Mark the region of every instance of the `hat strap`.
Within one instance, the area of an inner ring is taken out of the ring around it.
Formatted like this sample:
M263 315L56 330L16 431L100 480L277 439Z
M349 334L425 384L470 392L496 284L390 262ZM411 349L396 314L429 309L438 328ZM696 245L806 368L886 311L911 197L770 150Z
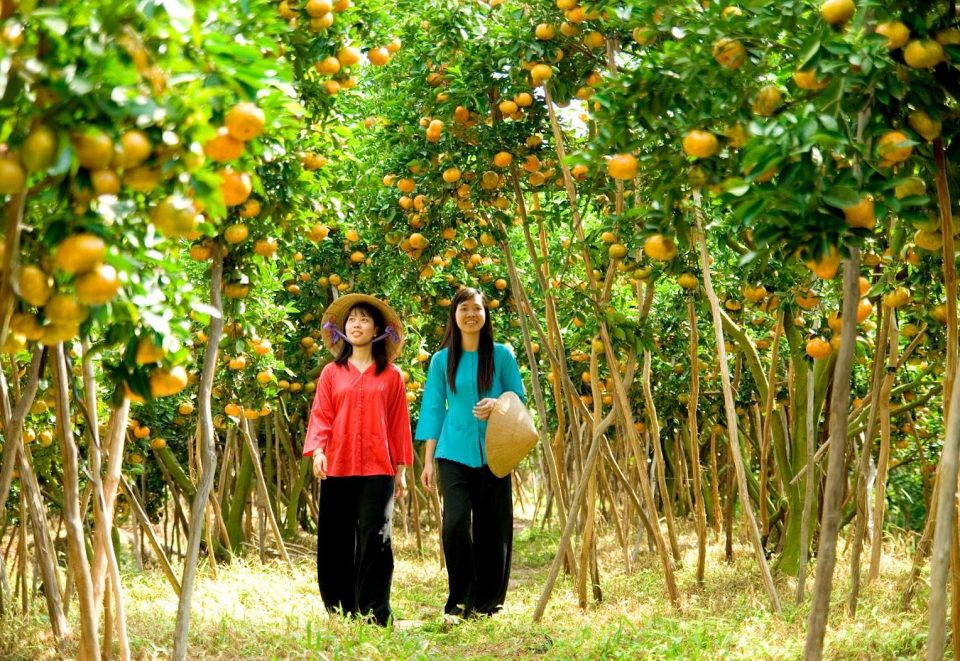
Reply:
M329 321L323 325L322 329L328 331L331 338L331 344L338 345L341 339L348 344L352 344L344 333L342 333L334 322ZM371 342L376 342L388 338L395 343L400 342L400 337L394 326L387 325L383 334L373 339Z

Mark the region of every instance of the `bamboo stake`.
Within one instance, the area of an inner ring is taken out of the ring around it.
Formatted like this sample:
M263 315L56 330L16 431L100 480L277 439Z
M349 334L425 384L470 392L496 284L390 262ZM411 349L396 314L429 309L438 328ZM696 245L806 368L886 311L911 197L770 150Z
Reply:
M549 573L533 615L533 622L537 623L541 620L558 576L562 560L566 554L566 548L570 542L577 518L573 513L578 512L584 503L601 444L602 435L615 419L615 411L611 411L594 429L593 436L585 462L584 469L571 502L571 513L563 530Z
M747 525L764 586L770 600L772 610L778 614L782 613L779 598L765 555L759 529L750 504L750 497L737 434L737 421L725 345L719 301L713 288L710 264L700 207L700 193L698 189L694 192L696 239L699 243L701 266L704 279L704 286L710 303L722 381L730 456L735 470L742 511Z
M779 352L779 344L783 329L783 320L781 315L776 326L772 347L771 362L768 379L767 395L765 403L761 438L759 487L760 521L761 534L765 539L769 534L769 515L767 507L767 481L769 448L771 437L773 408L776 390L775 386L776 374Z
M191 504L191 515L189 536L179 600L172 655L173 661L186 661L187 654L190 613L206 504L212 490L217 461L210 401L220 342L223 330L223 309L221 295L224 255L220 246L215 246L210 275L210 295L213 312L211 319L198 396L201 449L201 472L196 496Z
M885 507L885 495L890 453L891 422L890 417L890 393L893 385L899 345L899 335L895 315L891 314L889 322L889 343L887 367L878 396L881 438L876 481L873 518L873 533L871 543L871 561L868 576L868 584L879 577L883 535L883 523Z
M643 371L641 379L644 400L647 411L648 427L651 436L657 479L661 493L664 515L666 520L670 544L675 563L679 566L682 558L675 526L672 501L666 484L665 469L665 462L660 438L661 432L657 412L650 387L651 367L651 352L647 349L644 353Z
M591 291L597 291L597 285L589 252L585 247L585 235L577 205L576 194L572 176L566 162L566 158L563 135L558 122L549 86L545 85L546 104L561 169L576 233L584 249L582 254L588 277ZM630 444L636 448L637 441L630 402L624 389L619 367L618 357L613 348L606 322L602 316L598 315L600 334L614 386L615 410L618 406ZM660 534L659 526L654 526L654 537L664 574L667 591L672 603L677 607L679 599L675 581L673 564ZM650 489L641 481L643 495L652 517L656 510ZM549 591L545 588L542 598L543 608L537 606L541 615ZM571 506L570 511L574 513L578 508ZM570 515L567 528L574 517ZM540 618L535 615L535 621Z
M76 586L79 602L79 617L81 629L78 657L82 660L93 661L100 658L100 650L95 613L96 607L88 557L86 553L84 530L80 509L79 474L79 456L71 426L66 365L63 344L59 343L54 346L52 369L56 391L56 409L58 433L63 464L62 476L64 503L64 518L67 535L68 561Z
M269 523L275 538L275 543L281 557L288 566L292 568L292 563L287 553L276 519L273 515L273 511L269 504L268 488L263 475L259 457L259 450L252 437L248 419L243 418L240 425L240 430L246 443L247 448L251 455L257 483L258 492Z
M871 405L867 431L861 449L861 455L856 478L855 495L857 506L857 519L854 532L850 563L851 577L851 585L847 603L848 615L856 616L860 585L862 547L866 533L870 506L867 485L869 467L872 454L873 439L879 407ZM880 392L882 380L883 352L877 351L873 363L870 392L870 396ZM878 331L876 347L886 346L892 312L891 308L883 307Z
M814 394L814 374L812 363L808 369L808 385L806 389L806 422L807 474L801 523L800 556L796 602L798 606L803 603L810 542L810 527L816 477L814 466L815 445Z
M698 350L699 340L695 302L692 296L688 300L688 314L690 331L691 386L687 413L689 424L690 452L691 469L693 480L694 502L696 526L698 541L697 582L702 585L705 571L706 541L707 529L706 516L701 483L699 449L699 431L697 415L699 400L699 365Z
M856 308L859 298L859 248L850 248L850 256L844 260L843 301L840 349L835 363L830 408L830 452L822 515L820 540L810 614L808 620L805 654L806 661L819 661L822 655L836 556L836 549L843 495L846 481L846 471L847 412L849 407L850 381L856 329Z

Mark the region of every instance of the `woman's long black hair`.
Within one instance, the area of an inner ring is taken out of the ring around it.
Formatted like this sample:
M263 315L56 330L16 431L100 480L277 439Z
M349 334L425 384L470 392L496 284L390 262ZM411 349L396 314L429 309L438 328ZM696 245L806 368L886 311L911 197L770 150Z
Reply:
M485 315L485 321L480 333L478 351L477 387L479 394L489 390L493 382L494 366L494 341L493 328L486 297L478 289L463 287L458 290L451 303L447 324L440 348L448 348L447 373L447 381L451 392L457 392L455 383L457 369L463 353L461 332L455 317L458 306L465 301L480 295Z
M367 316L372 319L375 328L374 337L378 336L383 333L386 325L382 312L376 307L364 302L353 305L344 317L342 332L346 332L346 321L354 310L359 310ZM386 339L372 343L372 355L376 364L376 374L380 374L385 369L389 363ZM341 340L343 344L335 361L338 366L345 367L353 352L353 346L347 340Z

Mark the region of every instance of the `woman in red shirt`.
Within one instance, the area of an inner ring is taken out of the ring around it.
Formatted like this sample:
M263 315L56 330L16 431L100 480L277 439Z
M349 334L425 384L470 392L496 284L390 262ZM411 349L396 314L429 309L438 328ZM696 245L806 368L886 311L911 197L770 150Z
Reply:
M321 481L320 490L317 555L319 592L328 611L368 617L381 626L386 626L391 616L389 596L394 564L391 540L394 497L401 497L405 488L405 467L412 464L411 430L403 380L400 370L391 362L399 353L403 340L400 319L388 305L370 296L352 294L339 298L329 306L322 320L323 342L337 358L324 367L318 381L302 454L313 457L313 472Z

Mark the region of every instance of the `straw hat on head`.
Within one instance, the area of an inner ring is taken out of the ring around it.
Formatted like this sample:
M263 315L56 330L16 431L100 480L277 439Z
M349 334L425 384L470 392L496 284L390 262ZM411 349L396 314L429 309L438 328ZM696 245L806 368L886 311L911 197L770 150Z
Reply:
M345 330L346 317L353 306L361 303L365 303L378 309L383 315L386 327L379 329L383 340L386 344L388 358L392 361L400 354L404 339L403 327L400 318L392 308L382 301L372 296L361 294L348 294L338 298L326 308L321 321L321 333L323 342L328 351L335 356L339 354L342 344L345 340L340 336Z
M538 440L538 434L527 409L516 393L507 390L498 399L487 421L485 444L487 463L492 473L498 477L506 477L533 448Z

